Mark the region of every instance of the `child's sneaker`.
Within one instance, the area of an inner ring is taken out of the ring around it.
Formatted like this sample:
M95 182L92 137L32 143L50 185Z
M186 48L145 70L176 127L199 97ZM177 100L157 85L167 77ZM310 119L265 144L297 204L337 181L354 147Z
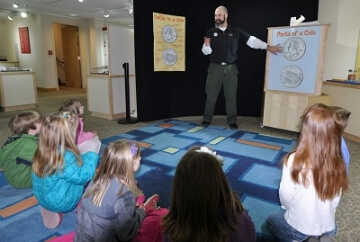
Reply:
M154 194L154 195L147 199L145 203L144 202L144 206L146 210L147 211L152 208L156 209L160 208L157 205L158 202L160 198L158 194Z
M60 213L52 212L41 207L40 211L42 216L43 221L45 226L46 227L50 229L54 229L55 228L60 224L62 219L62 215Z

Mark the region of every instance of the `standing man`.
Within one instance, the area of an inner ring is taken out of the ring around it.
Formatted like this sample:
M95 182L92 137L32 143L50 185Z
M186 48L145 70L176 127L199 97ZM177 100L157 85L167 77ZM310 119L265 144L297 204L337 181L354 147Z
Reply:
M221 87L223 86L226 103L227 122L231 129L238 129L237 120L237 108L236 104L237 100L238 74L238 70L235 62L237 61L237 52L239 43L247 44L250 48L267 50L274 54L282 52L282 48L280 45L270 46L266 43L255 37L250 35L241 29L229 25L227 21L228 17L228 10L223 6L219 6L215 11L215 27L208 30L204 39L204 43L202 49L203 54L210 55L210 64L208 69L208 73L205 90L207 96L205 109L202 124L208 126L211 122L213 117L214 109Z

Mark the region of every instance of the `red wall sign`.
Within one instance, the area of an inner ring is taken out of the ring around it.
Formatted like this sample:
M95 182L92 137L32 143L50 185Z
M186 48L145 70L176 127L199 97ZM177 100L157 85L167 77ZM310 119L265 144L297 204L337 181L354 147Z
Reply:
M19 30L20 43L21 49L21 53L26 54L27 54L31 53L30 38L29 34L29 30L28 27L20 27Z

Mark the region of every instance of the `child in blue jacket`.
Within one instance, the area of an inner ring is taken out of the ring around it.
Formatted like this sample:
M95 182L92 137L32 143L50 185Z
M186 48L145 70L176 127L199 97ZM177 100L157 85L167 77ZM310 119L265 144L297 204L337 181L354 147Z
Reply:
M41 206L41 213L44 223L47 228L56 228L61 222L61 213L73 210L77 205L83 193L84 185L93 178L99 158L97 152L89 151L83 154L80 153L75 143L76 132L78 125L78 116L69 112L58 112L45 117L43 121L39 136L39 146L35 153L33 158L32 175L32 179L34 194Z

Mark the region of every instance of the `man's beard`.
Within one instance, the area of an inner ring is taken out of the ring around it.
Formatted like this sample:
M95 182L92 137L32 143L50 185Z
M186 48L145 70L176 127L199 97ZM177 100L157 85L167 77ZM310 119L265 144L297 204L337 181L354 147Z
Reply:
M224 25L225 19L222 20L220 19L216 20L215 21L215 27L217 27L217 28L221 26L223 23Z

